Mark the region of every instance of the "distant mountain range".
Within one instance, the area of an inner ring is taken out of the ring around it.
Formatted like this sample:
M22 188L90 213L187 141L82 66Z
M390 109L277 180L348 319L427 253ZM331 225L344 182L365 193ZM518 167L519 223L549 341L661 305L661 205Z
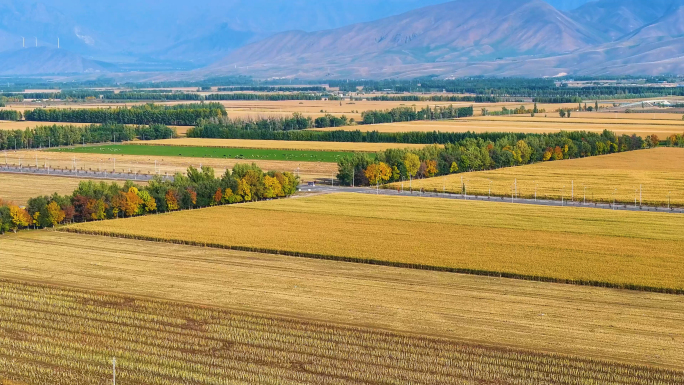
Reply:
M205 74L251 74L259 77L336 78L413 78L423 76L453 77L483 75L496 76L554 76L563 75L684 74L684 2L680 0L601 0L588 3L576 10L563 13L542 0L490 0L486 1L458 0L412 11L380 20L330 30L305 33L298 31L281 33L238 49L222 60L200 71Z
M0 0L0 51L15 51L22 48L22 36L25 47L38 47L57 48L57 38L61 43L61 48L89 59L116 64L120 70L135 71L169 71L203 67L214 62L240 47L280 32L295 29L311 31L335 28L359 22L373 20L448 0L260 0L204 0L200 2L189 2L185 0L144 1L134 0L119 0L111 2L86 0ZM34 63L31 67L48 69L49 65ZM0 62L0 72L7 73L2 67Z
M38 48L33 48L21 49L12 51L0 52L0 76L29 76L37 74L51 75L56 74L99 74L109 72L117 69L110 64L87 59L79 55L64 50L42 47Z
M206 0L199 5L180 0L170 0L158 3L123 0L108 4L83 0L0 0L0 75L90 74L91 78L107 72L120 79L133 73L139 79L190 78L194 79L218 76L249 75L261 78L341 79L348 78L393 78L485 76L636 75L684 74L684 0L486 0L354 0L336 1L296 0L275 3L271 0ZM62 46L57 50L57 36ZM23 35L26 48L21 46Z

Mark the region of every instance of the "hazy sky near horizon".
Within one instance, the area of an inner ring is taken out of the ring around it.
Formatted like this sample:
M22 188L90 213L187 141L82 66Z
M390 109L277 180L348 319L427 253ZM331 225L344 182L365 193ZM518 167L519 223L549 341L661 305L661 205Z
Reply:
M291 30L313 31L337 28L351 24L376 20L426 6L447 2L451 0L203 0L199 2L189 2L185 0L0 0L0 50L21 48L21 41L17 36L35 36L41 41L56 42L57 37L61 37L65 47L70 47L83 53L88 52L91 45L101 51L120 51L122 46L130 53L150 52L156 49L162 49L186 40L209 36L223 30L247 31L263 37L276 33ZM589 0L545 0L559 9L566 10L575 8ZM89 46L84 42L94 42Z

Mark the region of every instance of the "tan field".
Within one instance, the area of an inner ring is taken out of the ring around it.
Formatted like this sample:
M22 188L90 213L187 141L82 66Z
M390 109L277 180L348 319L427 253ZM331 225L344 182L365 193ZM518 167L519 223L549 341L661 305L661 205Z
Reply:
M81 181L86 179L68 177L35 175L13 174L0 174L0 200L8 201L18 205L25 205L29 198L48 195L55 193L62 195L71 195ZM110 180L104 180L105 182L110 183Z
M680 369L684 366L684 349L680 348L684 335L684 300L682 296L515 280L297 258L177 245L42 231L33 231L4 237L0 251L0 277L187 303L316 321L437 337L487 346L503 346L644 364Z
M511 109L523 106L527 109L533 109L534 103L503 102L491 103L456 102L370 101L366 100L318 101L305 100L269 101L240 100L236 101L215 101L224 105L230 117L255 118L274 116L290 116L294 112L301 113L305 116L315 118L328 113L339 115L343 114L358 121L361 117L361 112L369 110L383 110L406 106L414 106L419 109L429 106L447 106L451 105L458 107L473 106L475 115L480 117L482 108L486 108L490 111L499 111L504 107ZM144 101L108 101L102 102L72 103L57 101L55 102L33 103L28 102L20 103L11 103L5 108L17 110L22 112L40 107L61 108L106 108L127 107L149 103ZM554 104L547 104L539 103L537 108L546 110L546 116L557 116L557 109L577 109L578 103ZM197 103L197 101L165 101L153 103L161 105L171 105ZM682 119L681 114L655 114L661 119ZM590 116L599 115L606 115L615 116L615 113L573 112L573 116L586 114ZM618 117L626 116L625 118L643 115L651 118L652 114L618 113ZM611 107L613 103L605 102L599 102L601 108ZM593 106L593 101L586 104Z
M341 384L340 377L347 383L374 383L380 377L385 384L453 384L510 383L512 377L518 385L536 385L541 376L549 378L545 383L551 385L590 383L600 380L602 385L674 385L684 381L684 373L651 366L629 365L629 372L622 364L573 356L549 354L406 334L250 313L136 297L4 280L0 280L3 337L0 341L0 376L29 384L46 383L54 385L99 384L111 374L107 360L114 355L117 359L116 374L119 381L132 385L188 384L188 378L196 378L195 384L250 383L257 384ZM1 385L15 385L2 379Z
M430 132L434 131L447 132L478 132L549 133L564 131L586 131L599 133L605 130L612 131L618 135L630 135L635 134L643 137L654 134L664 139L673 134L684 134L684 122L675 120L661 120L657 119L650 121L642 119L620 119L598 118L594 119L581 117L564 119L539 116L534 118L521 116L501 117L492 117L486 116L452 120L424 121L418 121L382 124L348 126L340 128L327 128L315 130L337 130L341 129L351 131L355 130L387 132Z
M205 166L214 168L217 174L221 174L227 169L231 169L236 163L254 163L266 171L285 171L298 173L304 181L322 178L329 179L333 174L337 174L337 163L311 162L248 160L209 158L146 156L128 155L112 155L79 153L78 154L30 150L0 152L0 164L5 162L9 164L44 168L48 166L52 168L73 169L75 162L77 170L112 171L146 174L172 175L179 172L184 174L189 166L198 167Z
M425 145L417 144L385 143L372 143L332 142L304 141L253 140L231 139L212 139L190 138L182 138L180 139L165 139L159 140L127 142L126 144L151 145L178 146L214 147L235 148L264 149L299 150L332 151L367 152L374 152L383 151L390 148L410 148L417 149L425 147Z
M0 121L0 130L24 130L28 128L34 128L40 126L64 125L83 126L87 126L92 124L90 123L79 123L57 122L45 122L23 121ZM178 135L183 137L191 126L168 126L176 129Z
M547 116L535 116L534 118L528 115L496 116L477 116L469 119L480 121L503 122L543 122L573 125L582 124L604 124L627 125L644 125L663 126L667 127L674 126L681 127L684 131L684 122L681 115L663 114L622 114L600 113L582 113L573 113L571 118L562 118L556 114Z
M88 123L71 123L49 122L44 122L22 121L0 121L0 130L24 130L28 128L34 128L38 126L64 125L84 126L91 125Z
M659 148L569 160L546 162L529 165L487 171L464 173L412 181L413 189L422 189L462 193L462 179L468 194L487 196L491 185L491 195L510 197L517 187L517 196L523 198L534 198L536 188L538 198L543 199L571 200L575 202L584 202L585 196L588 202L617 202L634 206L635 198L644 205L668 206L668 200L672 206L684 206L684 148ZM401 183L394 183L389 188L401 188ZM408 189L408 183L403 186Z
M684 260L684 216L666 214L538 206L428 198L352 194L338 194L237 205L169 214L73 225L66 229L88 233L223 247L239 247L251 250L268 250L347 258L361 262L371 260L380 262L444 268L459 271L483 271L514 276L537 276L566 281L596 281L618 286L635 285L667 289L684 289L684 271L679 267ZM227 224L224 218L232 218Z

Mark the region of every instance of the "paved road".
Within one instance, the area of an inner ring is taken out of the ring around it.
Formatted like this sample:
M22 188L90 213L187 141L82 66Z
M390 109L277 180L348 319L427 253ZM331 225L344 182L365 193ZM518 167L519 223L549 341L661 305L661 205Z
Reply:
M684 209L678 208L669 209L665 207L639 206L618 204L614 206L610 204L596 203L586 203L575 201L574 202L553 200L529 199L505 197L494 197L444 193L421 193L418 191L409 192L409 191L400 192L392 189L381 189L358 187L342 187L326 185L319 185L313 186L303 185L298 188L303 192L318 192L322 193L343 192L386 195L393 196L408 196L468 200L499 202L534 205L553 206L586 207L613 210L662 212L667 213L684 213Z
M65 170L43 168L11 166L0 165L0 173L26 174L33 175L46 175L72 177L94 179L123 180L129 180L148 181L152 179L154 175L130 173L115 173L103 171ZM169 180L173 180L173 176L162 176L162 178Z
M303 192L317 192L322 193L343 192L399 196L408 196L468 200L486 201L548 206L560 206L583 207L630 211L644 211L674 213L684 213L684 209L678 208L669 209L666 207L640 206L618 204L614 206L610 204L596 203L584 203L580 201L573 202L552 200L530 199L503 197L493 197L445 193L436 193L430 192L422 193L418 191L411 192L407 191L400 192L392 189L379 189L364 187L344 187L325 185L310 186L301 184L298 189ZM41 168L33 168L0 165L0 173L26 174L33 175L48 175L80 178L97 179L150 181L154 175L127 173L119 173L73 170L60 170ZM173 180L173 176L161 176L167 180Z

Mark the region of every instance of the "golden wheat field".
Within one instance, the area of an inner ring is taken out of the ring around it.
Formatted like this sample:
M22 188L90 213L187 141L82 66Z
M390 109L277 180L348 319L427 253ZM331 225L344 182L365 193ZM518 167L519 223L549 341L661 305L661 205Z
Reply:
M684 350L680 347L684 336L684 296L507 279L329 261L161 243L44 231L34 231L4 236L0 250L0 278L70 287L212 307L295 318L301 320L363 327L421 336L432 336L479 345L519 348L540 352L569 354L578 356L675 368L684 368ZM93 303L92 311L105 312L122 310L107 310L102 301Z
M11 202L18 205L25 205L29 198L48 195L49 196L55 193L62 195L71 195L81 181L86 179L56 176L15 174L0 174L0 200ZM105 182L110 183L111 181L105 179Z
M44 122L22 121L0 121L0 130L24 130L28 128L34 128L38 126L62 125L66 125L83 126L89 125L89 123L66 123Z
M684 206L684 148L659 148L635 151L577 159L539 163L535 164L487 171L464 173L412 181L412 188L462 193L462 180L468 195L488 196L491 185L491 195L509 197L517 191L517 196L523 198L534 198L536 188L538 198L543 199L570 200L583 203L586 195L587 202L615 202L634 206L635 200L637 204L663 206ZM401 188L401 183L393 183L389 188Z
M116 357L117 381L128 384L205 384L228 383L301 384L377 383L379 377L384 384L476 384L480 383L517 384L537 384L541 377L547 384L577 384L591 382L606 384L674 384L684 380L684 372L637 365L627 365L582 358L543 354L506 348L499 348L343 326L217 309L124 296L6 281L0 281L4 338L0 339L2 350L0 376L28 383L72 384L77 383L107 383L113 373L110 360Z
M249 160L185 157L176 156L172 157L78 153L66 153L29 150L0 152L0 163L4 164L6 155L8 164L30 167L44 167L73 169L75 162L77 170L112 171L145 174L173 175L179 172L184 174L189 166L198 167L202 166L214 168L217 174L221 174L227 169L231 169L236 163L254 163L266 171L281 171L296 172L303 180L328 179L332 175L337 173L337 163L317 162Z
M653 120L652 122L641 120L637 123L635 120L623 119L610 120L606 119L567 118L562 122L557 122L555 118L510 116L498 118L488 117L477 117L462 119L427 121L418 121L382 124L349 126L334 128L311 129L328 131L333 130L393 132L474 132L478 133L489 132L534 133L550 133L564 131L584 131L600 133L607 129L619 135L631 135L635 134L643 137L654 134L664 139L671 135L684 133L684 122L672 120Z
M202 210L70 226L69 230L142 239L191 242L196 244L303 253L362 261L374 260L392 263L546 277L559 280L596 281L623 286L633 285L684 290L684 272L679 267L684 260L684 217L661 213L619 212L608 210L531 206L506 203L459 201L444 199L351 194L328 195L221 207ZM221 218L232 218L229 224Z
M179 146L213 147L236 148L263 149L302 150L330 151L373 152L383 151L390 148L411 148L416 149L425 147L425 145L419 144L385 143L369 143L363 142L359 143L345 142L292 141L262 140L223 139L181 138L177 139L168 139L128 142L125 144L152 145Z

